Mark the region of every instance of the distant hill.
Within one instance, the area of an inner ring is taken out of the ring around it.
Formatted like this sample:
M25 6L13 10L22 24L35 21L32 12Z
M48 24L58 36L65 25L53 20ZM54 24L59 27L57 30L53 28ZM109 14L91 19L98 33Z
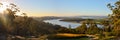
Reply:
M77 18L88 19L99 19L97 18L101 19L108 18L107 16L71 16L67 17L61 17L64 18Z
M41 21L45 20L56 19L60 19L60 17L50 16L46 16L44 17L32 17L33 19Z
M92 19L99 19L97 18L101 19L108 18L107 16L75 16L78 17L85 19L87 18Z
M39 20L43 20L56 19L64 19L68 18L66 19L70 18L71 20L71 18L78 19L76 18L88 19L99 19L97 18L101 19L108 18L107 16L66 16L68 17L64 16L60 17L59 15L59 17L55 16L47 16L43 17L32 17Z

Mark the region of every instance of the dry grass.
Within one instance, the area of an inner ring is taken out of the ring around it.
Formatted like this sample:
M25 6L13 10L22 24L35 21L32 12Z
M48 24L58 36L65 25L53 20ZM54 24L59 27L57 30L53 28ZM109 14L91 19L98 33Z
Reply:
M75 37L86 36L86 34L77 34L65 33L60 33L55 35L59 36L70 37Z

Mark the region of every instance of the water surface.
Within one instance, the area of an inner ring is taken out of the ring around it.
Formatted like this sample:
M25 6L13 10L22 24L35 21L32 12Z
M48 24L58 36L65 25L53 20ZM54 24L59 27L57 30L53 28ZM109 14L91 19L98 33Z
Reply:
M44 20L44 22L51 23L55 25L58 25L69 28L70 25L72 27L70 28L75 28L81 25L82 24L77 23L73 23L69 22L59 21L62 19L54 19L50 20Z
M60 21L62 19L54 19L50 20L44 20L44 22L50 23L56 25L58 25L69 28L69 27L74 28L75 28L81 25L80 23L74 23L70 22ZM96 25L100 28L104 26L101 25L98 24Z

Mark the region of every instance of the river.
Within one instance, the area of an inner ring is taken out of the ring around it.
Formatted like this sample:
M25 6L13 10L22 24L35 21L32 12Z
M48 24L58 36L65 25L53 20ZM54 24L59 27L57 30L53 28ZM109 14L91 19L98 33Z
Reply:
M49 20L44 20L44 22L53 24L54 25L58 25L69 28L69 27L74 28L75 28L81 25L80 23L74 23L70 22L60 21L62 19L53 19ZM101 25L97 24L97 26L100 28L104 26Z

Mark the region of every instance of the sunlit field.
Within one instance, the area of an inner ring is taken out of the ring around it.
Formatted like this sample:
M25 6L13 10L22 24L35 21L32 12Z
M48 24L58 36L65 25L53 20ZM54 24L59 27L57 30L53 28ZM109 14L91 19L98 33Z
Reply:
M0 40L120 40L120 7L120 0L105 0L107 1L99 0L100 1L92 0L0 0Z

